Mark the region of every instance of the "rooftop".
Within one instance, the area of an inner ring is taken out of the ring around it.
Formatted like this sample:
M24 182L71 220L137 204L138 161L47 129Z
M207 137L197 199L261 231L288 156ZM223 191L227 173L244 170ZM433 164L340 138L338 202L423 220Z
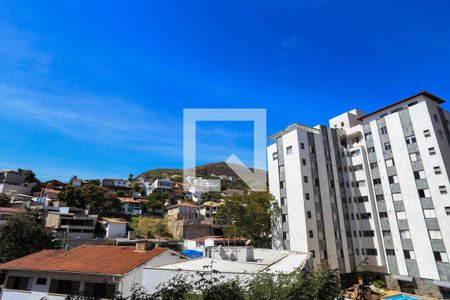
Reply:
M126 224L129 222L122 218L109 218L103 217L101 221L99 222L104 223L111 223L122 224Z
M124 246L90 245L83 245L67 251L59 250L43 250L35 253L0 265L0 270L15 270L48 271L108 275L123 275L144 264L168 250L169 249L160 247L144 252L136 251L134 247Z
M298 268L302 269L306 264L310 254L284 250L258 249L254 248L254 261L233 261L221 259L217 253L214 254L213 269L222 273L253 273L262 271L266 271L271 273L284 272L291 272ZM206 257L201 259L189 260L184 262L171 264L155 267L150 267L153 269L176 270L188 271L197 272L195 271L205 272L205 266L211 265L211 258Z
M118 197L122 204L123 203L141 203L147 201L144 199L135 199L131 197Z
M0 213L24 213L26 210L22 208L16 208L4 207L0 207Z
M438 103L439 104L445 103L445 100L442 99L426 91L423 91L419 93L401 100L387 106L365 115L359 118L359 120L363 120L363 119L387 109L391 108L392 107L408 101L416 97L421 96L425 96L430 99Z

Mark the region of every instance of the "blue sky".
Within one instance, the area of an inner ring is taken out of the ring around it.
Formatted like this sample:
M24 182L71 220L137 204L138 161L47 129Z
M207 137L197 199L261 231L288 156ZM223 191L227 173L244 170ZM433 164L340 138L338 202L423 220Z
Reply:
M278 131L295 122L313 126L352 108L358 108L368 112L422 90L427 90L445 99L450 99L450 4L445 1L394 1L340 1L313 0L301 1L59 1L0 1L0 168L32 168L40 178L67 180L75 174L83 178L108 177L123 177L157 167L182 167L182 114L184 108L267 108L267 134ZM245 163L252 160L252 126L246 122L231 124L217 122L198 125L198 163L222 161L235 152Z

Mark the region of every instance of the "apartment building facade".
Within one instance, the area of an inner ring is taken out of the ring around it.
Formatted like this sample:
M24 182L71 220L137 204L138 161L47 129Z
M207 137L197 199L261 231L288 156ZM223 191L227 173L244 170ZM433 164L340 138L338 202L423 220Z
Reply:
M448 295L450 286L450 198L449 194L450 156L450 113L439 107L445 101L424 91L369 114L353 110L331 119L328 127L320 125L313 128L295 124L272 136L273 144L268 147L269 188L281 206L280 222L274 229L273 248L311 252L315 265L325 262L339 269L341 273L350 273L356 270L390 274L386 277L390 287L424 291L435 296Z

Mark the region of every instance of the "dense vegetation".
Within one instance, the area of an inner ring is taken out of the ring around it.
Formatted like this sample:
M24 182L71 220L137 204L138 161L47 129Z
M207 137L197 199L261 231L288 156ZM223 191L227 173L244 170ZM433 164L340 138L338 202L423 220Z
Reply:
M225 230L225 236L233 236L242 237L250 239L255 247L262 248L271 248L271 243L272 225L279 214L279 209L275 200L271 194L267 192L254 192L240 196L232 196L225 199L223 204L219 208L215 219L219 222L232 225Z
M27 211L26 213L14 215L9 218L6 224L0 226L0 262L4 262L25 256L43 249L59 248L59 244L56 240L55 235L52 230L45 227L40 220L37 212Z
M341 288L338 272L325 266L316 269L311 272L307 273L296 271L289 274L280 274L276 275L265 273L260 273L245 281L236 279L230 280L226 280L216 272L213 277L207 272L197 274L193 276L179 274L166 283L159 286L153 294L148 294L144 288L135 287L130 297L124 298L119 295L115 299L120 300L227 300L231 299L236 300L270 300L274 299L299 300L329 300L340 299ZM88 297L72 296L68 299L89 299Z

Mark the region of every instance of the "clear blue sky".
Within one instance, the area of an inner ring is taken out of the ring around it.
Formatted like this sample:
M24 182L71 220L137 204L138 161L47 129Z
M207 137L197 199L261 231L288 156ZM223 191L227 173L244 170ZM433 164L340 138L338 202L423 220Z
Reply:
M32 168L41 179L57 178L65 181L75 174L83 178L106 177L123 177L156 167L182 167L182 113L184 108L267 108L267 133L271 134L294 122L313 126L352 108L370 111L423 90L427 90L445 99L450 99L450 6L449 1L289 1L15 1L0 1L0 168ZM199 125L198 163L224 160L234 152L245 161L251 161L252 124L207 123Z

